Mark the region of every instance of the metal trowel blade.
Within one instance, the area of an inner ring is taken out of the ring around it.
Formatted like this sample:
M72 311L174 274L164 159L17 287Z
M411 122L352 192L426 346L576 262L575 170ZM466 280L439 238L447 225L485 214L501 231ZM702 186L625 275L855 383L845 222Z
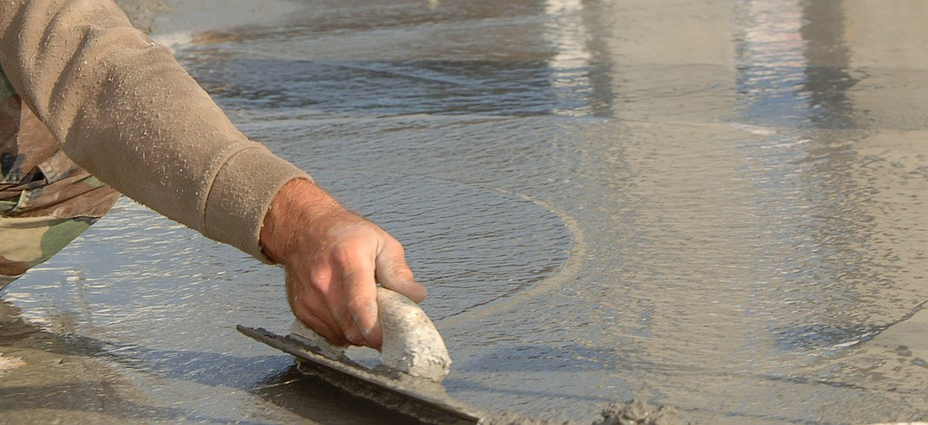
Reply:
M388 408L406 414L426 423L441 424L479 424L484 414L451 398L446 393L440 383L384 368L369 369L346 358L336 359L330 358L320 353L316 348L290 336L281 336L261 328L250 328L239 325L235 328L243 334L265 344L295 356L298 360L298 367L301 372L321 377L330 383L356 396L371 400Z

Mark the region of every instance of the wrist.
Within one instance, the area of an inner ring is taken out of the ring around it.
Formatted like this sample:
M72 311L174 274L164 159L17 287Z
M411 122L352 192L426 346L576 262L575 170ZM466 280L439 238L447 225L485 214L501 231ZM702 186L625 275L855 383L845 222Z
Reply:
M278 192L265 215L259 238L260 245L267 257L276 263L283 263L295 242L299 229L305 229L319 226L323 218L343 209L337 201L321 188L310 181L305 179L294 179L284 185Z

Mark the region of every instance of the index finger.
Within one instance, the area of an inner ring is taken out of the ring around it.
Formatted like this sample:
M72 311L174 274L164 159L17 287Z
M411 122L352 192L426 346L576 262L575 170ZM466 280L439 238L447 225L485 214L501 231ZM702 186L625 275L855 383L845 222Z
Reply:
M404 249L400 243L391 239L385 243L383 250L379 252L375 260L376 266L376 276L380 282L384 287L400 293L417 303L421 303L426 298L427 294L426 290L423 286L416 282L413 273L410 268L405 259Z

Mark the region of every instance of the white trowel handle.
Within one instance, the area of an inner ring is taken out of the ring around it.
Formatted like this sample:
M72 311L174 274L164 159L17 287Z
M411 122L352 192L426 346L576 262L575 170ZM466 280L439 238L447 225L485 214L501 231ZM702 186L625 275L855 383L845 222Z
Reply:
M418 305L404 296L388 289L377 287L377 297L380 323L383 331L383 342L381 350L381 361L383 365L397 371L439 382L449 373L451 361L442 338L432 322ZM318 347L323 355L335 359L342 358L345 348L334 346L296 319L291 329L292 336L298 337L311 345Z

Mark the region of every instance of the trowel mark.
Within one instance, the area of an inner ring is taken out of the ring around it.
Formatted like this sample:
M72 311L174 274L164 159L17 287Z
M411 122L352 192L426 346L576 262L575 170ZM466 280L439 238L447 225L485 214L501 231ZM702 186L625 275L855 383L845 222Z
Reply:
M471 323L475 319L492 315L512 309L521 304L548 292L577 277L588 249L583 233L577 221L571 216L557 209L546 202L536 199L524 194L495 187L485 187L485 188L526 200L552 212L560 219L571 235L573 240L572 246L565 263L556 275L542 280L530 288L510 294L504 295L486 303L435 321L436 325L442 328L449 328Z

